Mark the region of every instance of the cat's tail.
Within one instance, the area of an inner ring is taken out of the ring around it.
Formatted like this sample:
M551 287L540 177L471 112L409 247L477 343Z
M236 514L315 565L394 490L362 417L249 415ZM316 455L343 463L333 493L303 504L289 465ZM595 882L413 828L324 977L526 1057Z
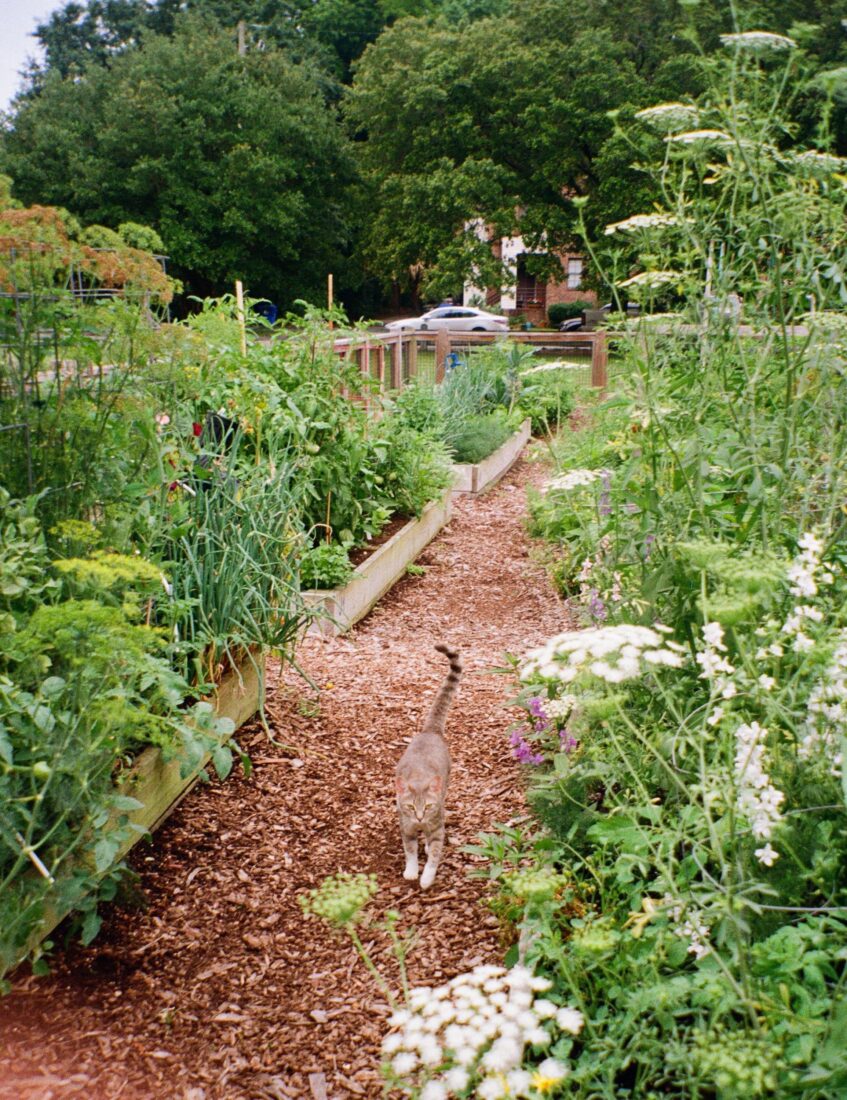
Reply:
M457 651L444 644L436 644L435 649L446 656L450 663L450 671L442 683L424 722L423 731L428 732L437 732L444 736L444 728L447 713L457 689L463 671L463 667Z

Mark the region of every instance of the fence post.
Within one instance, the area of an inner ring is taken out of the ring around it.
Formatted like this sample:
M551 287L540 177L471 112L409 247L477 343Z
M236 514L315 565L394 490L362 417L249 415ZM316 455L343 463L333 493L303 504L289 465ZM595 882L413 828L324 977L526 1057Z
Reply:
M399 332L388 346L390 350L390 364L389 385L392 390L399 390L403 384L402 334Z
M607 367L608 353L606 333L601 331L592 334L592 349L591 382L592 388L605 389L607 385Z
M437 384L443 381L445 374L445 366L447 358L451 350L451 345L450 334L448 330L438 330L436 333L435 346L435 382Z
M379 388L380 394L385 394L385 355L386 349L384 344L381 343L376 346L377 358L377 370L379 382Z
M417 357L418 349L417 336L413 333L409 336L408 357L408 379L410 380L415 378L417 374Z

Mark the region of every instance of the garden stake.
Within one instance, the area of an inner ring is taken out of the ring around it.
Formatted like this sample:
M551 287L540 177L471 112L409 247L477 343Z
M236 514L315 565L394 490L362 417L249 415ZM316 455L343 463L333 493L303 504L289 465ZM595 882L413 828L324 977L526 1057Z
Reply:
M21 833L16 831L15 838L20 845L22 852L34 865L38 871L51 885L55 885L55 879L49 871L33 848L27 843Z
M246 328L244 308L243 287L241 280L236 280L235 285L236 290L237 314L240 331L241 349L242 357L246 357L247 353L246 334Z

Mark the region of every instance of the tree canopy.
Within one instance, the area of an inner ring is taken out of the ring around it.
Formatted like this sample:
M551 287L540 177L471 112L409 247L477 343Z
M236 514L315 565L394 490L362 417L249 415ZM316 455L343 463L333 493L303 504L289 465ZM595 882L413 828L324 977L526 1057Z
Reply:
M378 0L71 0L37 27L47 55L16 102L0 144L0 169L12 175L16 199L64 206L84 219L115 228L128 221L156 228L191 291L217 290L241 275L258 291L288 301L315 293L331 269L341 293L369 278L441 295L474 271L483 281L498 282L497 266L475 227L482 222L503 236L520 232L531 246L554 248L573 243L577 199L589 199L584 215L592 233L653 201L647 177L631 165L639 158L627 127L638 108L697 95L706 61L726 31L759 28L789 34L798 42L791 139L810 144L829 140L820 127L824 117L838 152L847 152L847 0L584 0L572 6L549 0ZM239 54L235 27L241 23L244 57ZM336 115L340 104L348 134Z
M50 73L38 95L22 103L5 138L4 162L20 199L67 207L84 220L112 226L136 220L156 227L189 290L199 294L227 287L238 277L262 293L288 300L317 293L328 270L339 269L347 239L352 165L349 149L332 111L326 105L318 76L307 66L294 64L280 51L252 52L239 57L227 33L189 18L172 38L151 35L144 47L118 56L107 66L91 65L74 81Z

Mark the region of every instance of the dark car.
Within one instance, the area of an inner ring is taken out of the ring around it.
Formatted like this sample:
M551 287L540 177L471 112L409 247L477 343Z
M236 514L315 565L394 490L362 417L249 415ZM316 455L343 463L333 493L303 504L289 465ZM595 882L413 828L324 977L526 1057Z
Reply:
M559 327L559 332L573 332L594 329L598 321L602 320L604 315L617 311L617 307L611 303L607 303L596 309L583 311L579 317L569 318L563 321ZM628 317L637 316L640 312L640 304L633 302L627 302L625 310Z

